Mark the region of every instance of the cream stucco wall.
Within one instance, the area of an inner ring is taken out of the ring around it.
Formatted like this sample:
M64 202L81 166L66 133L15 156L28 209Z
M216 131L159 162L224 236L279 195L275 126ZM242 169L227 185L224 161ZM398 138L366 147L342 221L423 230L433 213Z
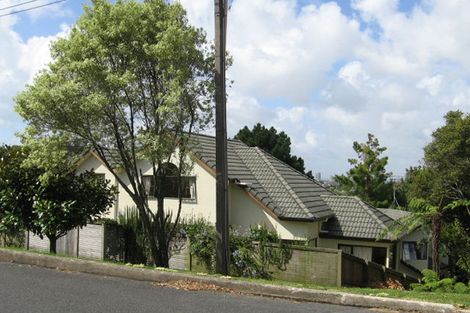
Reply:
M101 161L96 158L89 152L79 164L76 170L77 173L81 173L92 170L98 174L104 174L107 181L110 181L111 185L118 186L117 181L114 176L106 167ZM114 219L118 218L117 217L117 213L116 209L118 206L119 199L117 196L114 204L107 213L104 214L103 217Z
M230 184L229 191L229 198L230 224L238 226L242 230L247 230L251 226L264 225L276 231L282 239L291 240L310 240L318 238L319 222L299 222L283 221L274 216L257 201L253 198L240 186ZM214 173L203 164L195 160L188 176L196 176L196 200L184 200L182 205L181 218L188 220L196 218L204 218L214 225L216 220L216 199L215 195L216 183ZM105 178L113 184L118 185L117 181L111 172L92 153L78 165L77 172L82 172L93 169L97 174L105 174ZM130 195L119 185L119 193L113 206L105 217L114 218L125 212L126 208L136 207ZM175 217L178 209L178 199L165 198L165 209ZM138 165L144 175L152 175L151 165L146 161L141 161ZM149 199L150 209L157 210L157 199ZM119 176L127 186L131 187L127 177L123 171ZM177 160L171 159L172 163L177 164Z
M230 223L239 226L244 230L248 229L252 226L260 225L264 225L268 228L277 232L283 240L308 240L312 242L318 237L319 222L302 222L282 221L272 215L267 208L263 208L256 200L249 196L247 192L242 187L235 185L230 185Z
M197 164L193 164L188 176L192 176L196 177L196 199L184 200L182 205L181 218L187 219L200 218L204 218L215 224L215 193L212 191L215 190L215 180L212 174ZM133 200L123 187L118 185L118 181L100 160L96 158L93 154L89 154L77 167L78 174L93 169L96 174L105 174L105 178L112 184L118 187L119 192L116 201L109 211L104 217L116 219L119 215L124 213L126 209L135 207ZM165 209L175 217L178 209L178 199L170 198L165 198ZM142 161L137 164L144 175L152 175L152 168L149 162ZM128 178L124 171L119 171L119 178L131 189L132 189ZM150 197L149 202L150 207L153 211L157 209L157 200ZM177 163L175 159L170 161Z
M392 259L393 243L375 241L357 240L330 238L320 238L318 246L323 248L338 249L338 245L347 245L359 247L371 247L369 248L375 247L386 248L387 250L386 266L391 268L392 264Z

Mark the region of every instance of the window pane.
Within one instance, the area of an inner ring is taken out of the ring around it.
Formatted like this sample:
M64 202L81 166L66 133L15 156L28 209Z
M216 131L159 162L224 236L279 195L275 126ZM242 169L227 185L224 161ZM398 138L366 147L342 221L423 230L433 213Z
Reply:
M195 199L195 177L183 177L182 180L182 192L183 198L188 199Z
M177 177L165 177L163 183L162 182L163 193L164 197L177 198L178 196L178 181Z
M411 260L415 260L417 259L416 242L403 242L403 260L407 261Z
M151 193L154 191L154 184L155 182L153 176L143 176L143 182L146 194L150 197L154 197L155 195Z
M417 246L417 259L420 260L426 260L427 258L427 243L422 243Z

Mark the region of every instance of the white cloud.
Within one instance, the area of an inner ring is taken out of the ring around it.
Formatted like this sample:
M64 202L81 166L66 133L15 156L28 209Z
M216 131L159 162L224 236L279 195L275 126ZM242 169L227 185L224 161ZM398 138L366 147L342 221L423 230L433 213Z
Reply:
M334 123L338 123L343 126L352 127L357 123L358 119L358 115L354 113L350 112L348 112L337 106L331 106L323 110L321 114L322 117Z
M426 77L419 81L417 85L417 88L426 90L431 96L437 96L442 86L443 80L444 79L442 75L438 74L431 77Z
M349 48L359 36L359 24L343 16L339 7L336 3L327 3L319 6L311 5L304 7L298 13L295 1L285 1L259 0L255 1L239 0L233 2L230 20L233 31L228 37L229 41L229 49L234 58L234 64L228 73L237 85L238 90L248 93L255 93L260 96L271 99L280 97L295 102L305 102L316 89L322 84L323 78L339 59L346 57L349 52Z
M0 118L3 122L0 125L0 142L10 143L19 141L14 137L14 133L20 131L24 127L20 118L14 111L14 104L13 99L16 94L24 88L25 84L30 83L37 71L43 68L46 63L50 61L49 46L50 42L59 36L63 36L67 31L66 26L58 35L44 37L40 36L31 37L27 41L23 41L13 28L17 20L15 17L8 18L0 21L0 43L1 47L0 62Z
M238 102L238 108L244 107L240 101L246 101L248 114L239 113L233 106L229 110L231 127L251 125L259 121L286 131L292 138L294 151L306 159L307 167L329 174L342 172L348 168L347 158L353 156L352 140L365 141L368 132L374 133L388 149L386 154L390 156L390 169L399 174L422 157L422 148L429 140L431 131L442 123L442 116L450 109L470 110L470 39L468 35L470 2L455 0L436 0L419 3L409 12L399 12L399 0L352 0L353 15L345 16L335 1L299 7L299 1L277 0L234 0L229 15L228 48L235 61L228 75L236 82L229 96ZM211 0L195 1L183 0L190 13L190 20L209 29L213 28L213 9Z
M355 88L359 89L370 79L369 75L365 71L361 63L357 61L353 61L345 65L340 69L338 73L338 77Z
M275 118L276 114L260 104L256 98L254 97L238 95L236 92L232 92L231 96L227 102L227 118L228 136L235 136L238 130L246 126L250 127L259 122L262 116L264 121L270 121Z
M388 149L391 170L399 174L422 157L422 148L430 139L431 132L442 123L442 116L450 109L470 111L470 35L468 37L470 1L452 0L440 0L424 1L409 12L399 12L399 0L352 0L353 15L345 16L336 2L318 1L302 7L299 0L233 0L228 19L228 49L235 61L227 76L235 82L229 93L227 117L230 137L242 127L260 122L287 132L292 138L294 152L306 160L307 168L324 173L323 177L348 170L347 157L353 157L352 141L365 141L368 132L375 134ZM12 110L11 98L48 59L47 45L53 37L30 38L25 43L10 29L17 19L12 18L0 20L0 44L3 52L0 56L0 103L2 127L20 127ZM211 42L213 38L213 0L180 0L186 9L192 23L205 29Z
M309 131L306 132L305 137L305 142L308 146L313 147L317 146L318 143L317 136L314 132L309 130Z

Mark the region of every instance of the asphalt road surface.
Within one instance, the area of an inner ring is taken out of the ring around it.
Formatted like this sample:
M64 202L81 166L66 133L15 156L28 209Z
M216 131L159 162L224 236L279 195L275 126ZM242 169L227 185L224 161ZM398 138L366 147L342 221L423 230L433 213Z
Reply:
M282 312L309 312L328 313L333 312L364 313L373 311L365 309L332 305L290 301L228 293L204 291L186 291L172 288L158 287L146 282L133 281L124 279L58 271L35 267L0 262L0 313L54 313L77 312L89 313L100 312L121 312L130 313L153 312L157 313L176 312L215 312L220 313L267 312L271 313Z

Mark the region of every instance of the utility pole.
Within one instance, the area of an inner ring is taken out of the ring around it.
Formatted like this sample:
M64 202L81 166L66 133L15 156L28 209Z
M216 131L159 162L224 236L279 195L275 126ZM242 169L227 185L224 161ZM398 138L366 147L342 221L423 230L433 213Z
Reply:
M225 275L229 275L229 251L228 238L229 234L228 229L229 225L228 218L228 186L227 153L226 105L226 98L225 75L226 62L225 58L226 42L227 0L215 0L215 59L216 105L216 222L217 242L216 271L221 274Z

